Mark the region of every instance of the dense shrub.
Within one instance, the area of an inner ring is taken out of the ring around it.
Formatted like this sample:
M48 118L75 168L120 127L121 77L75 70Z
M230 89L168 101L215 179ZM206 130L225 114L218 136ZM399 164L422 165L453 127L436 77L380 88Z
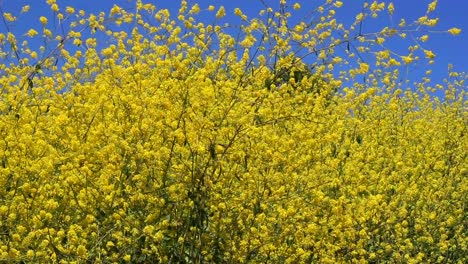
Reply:
M424 81L407 89L398 80L398 68L416 58L415 54L399 57L380 47L381 39L406 32L404 25L391 34L388 29L365 38L360 36L347 43L334 38L334 30L341 31L329 9L340 7L339 0L324 4L323 22L317 24L289 26L285 22L291 9L284 5L277 11L265 9L259 19L252 19L239 30L242 39L236 39L221 25L203 25L196 22L199 6L187 7L183 1L178 19L170 19L168 11L139 3L136 12L130 13L116 6L106 15L83 15L68 7L62 15L53 0L48 3L70 28L65 36L58 33L42 18L42 31L49 44L35 51L19 43L11 32L2 36L3 54L0 109L0 189L0 261L34 263L122 263L334 263L338 262L443 263L466 263L468 254L467 219L468 187L466 87L464 75L452 72L446 83L432 87ZM376 38L375 44L355 49L370 54L375 51L376 71L356 56L333 57L333 48ZM316 64L296 55L294 41L317 53ZM394 10L373 4L367 7L368 16ZM347 72L337 72L332 67L347 64ZM426 17L418 26L431 26ZM221 19L224 11L220 8L215 16ZM444 95L434 96L434 91L442 91Z

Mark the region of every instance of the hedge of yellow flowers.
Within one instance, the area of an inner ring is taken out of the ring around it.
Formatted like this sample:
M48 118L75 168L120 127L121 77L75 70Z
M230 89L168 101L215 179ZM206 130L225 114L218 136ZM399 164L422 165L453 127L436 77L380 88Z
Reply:
M281 2L279 10L267 7L255 18L249 18L239 9L233 10L243 24L235 34L222 20L228 10L222 7L202 7L182 1L178 15L136 0L133 12L115 5L108 13L91 14L47 0L55 17L65 25L65 30L53 26L47 17L37 18L41 27L18 34L1 34L0 123L0 262L24 263L468 263L468 123L465 75L453 71L445 83L433 85L425 79L417 83L400 83L399 69L414 61L421 61L418 51L432 61L435 55L421 47L429 37L423 33L407 55L396 55L381 44L389 37L403 37L412 27L402 21L397 29L388 28L370 35L353 37L363 20L394 14L394 5L376 1L367 5L348 29L333 18L344 2L328 0L316 10L320 22L291 24L285 23L300 4ZM424 17L415 22L418 28L432 27L436 23L429 16L436 6L433 1ZM36 35L47 43L35 50L27 44ZM215 24L198 23L199 14L212 15ZM6 26L22 18L3 11ZM357 51L376 57L366 63L360 60ZM300 79L292 75L299 70L310 72ZM289 79L278 75L279 69L288 69ZM298 49L309 53L308 58L297 56ZM317 61L313 70L309 66L311 57ZM449 32L457 35L460 29L452 28Z

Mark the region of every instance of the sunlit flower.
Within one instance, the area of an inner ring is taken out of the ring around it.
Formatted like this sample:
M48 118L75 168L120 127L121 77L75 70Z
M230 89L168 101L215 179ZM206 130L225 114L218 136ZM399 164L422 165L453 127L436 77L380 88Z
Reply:
M29 12L30 8L30 5L26 5L22 7L21 13L25 13Z
M401 56L401 58L405 64L409 64L413 62L414 59L410 56Z
M394 5L392 2L388 4L387 9L389 14L392 15L393 15L395 10Z
M461 29L457 28L452 28L448 30L449 33L453 35L457 35L461 33Z
M433 12L436 8L437 3L438 1L436 0L434 1L433 1L429 4L427 9L427 13L429 13Z
M37 31L33 29L29 29L27 33L26 34L27 36L32 37L36 36L38 33Z
M225 16L226 14L224 6L221 6L218 10L216 14L216 18L221 18Z
M39 19L42 25L45 26L47 23L48 19L45 17L43 16L42 15Z

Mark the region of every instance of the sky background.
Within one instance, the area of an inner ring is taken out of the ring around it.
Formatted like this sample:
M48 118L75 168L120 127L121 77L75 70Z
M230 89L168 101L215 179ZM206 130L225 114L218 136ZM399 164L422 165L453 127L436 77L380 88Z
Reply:
M430 34L430 41L424 44L424 48L431 50L436 54L435 64L430 66L433 71L432 80L438 82L447 76L448 63L454 64L454 71L468 72L468 17L466 13L468 9L468 0L440 0L432 17L440 17L439 23L435 30L443 31L453 27L462 28L462 33L456 37L446 33L440 33ZM18 14L24 4L31 5L31 11L17 22L11 30L15 33L24 32L31 27L41 28L37 18L42 15L48 17L52 17L52 12L45 3L45 0L0 0L0 6L3 11ZM260 0L189 0L189 4L198 2L202 10L210 5L220 6L225 5L228 15L224 21L234 23L238 21L232 14L235 7L239 7L250 17L255 16L262 7ZM108 12L114 4L131 9L134 5L134 1L128 0L109 1L105 0L58 0L57 2L62 9L69 5L79 9L83 9L90 13ZM395 12L392 20L397 25L401 17L405 18L407 22L411 22L424 15L430 0L394 0ZM343 0L344 6L337 10L337 19L341 22L353 22L355 15L361 10L362 4L366 1L358 0ZM377 20L371 20L372 23L363 23L363 33L376 32L391 23L389 16L382 16ZM175 15L180 5L180 1L174 0L155 0L143 2L155 4L158 9L167 8ZM407 47L415 43L410 40L403 41L399 40L390 42L389 48L394 51L401 52L403 56ZM297 0L302 6L301 11L305 16L322 1L314 0ZM409 79L412 79L427 69L427 65L418 65ZM280 0L263 0L267 3L274 5ZM0 27L0 33L7 33L3 23ZM206 12L207 15L214 15Z

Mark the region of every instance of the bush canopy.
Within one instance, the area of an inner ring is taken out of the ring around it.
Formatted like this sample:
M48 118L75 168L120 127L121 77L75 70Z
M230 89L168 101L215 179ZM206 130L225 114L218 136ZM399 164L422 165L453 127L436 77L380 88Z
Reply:
M41 16L24 32L13 26L28 14L29 6L16 13L4 9L0 49L0 262L17 263L439 263L468 263L468 191L466 75L452 71L444 82L435 85L430 79L430 70L421 80L411 83L403 81L400 72L417 62L434 63L435 53L423 48L438 20L432 17L437 1L429 4L426 14L413 23L403 21L374 33L361 32L361 25L397 12L393 4L375 1L364 4L355 21L346 26L337 21L343 1L327 0L313 10L313 19L291 19L308 4L280 2L276 8L265 5L256 17L248 17L239 9L232 10L182 1L177 15L138 0L133 10L127 10L116 5L106 13L92 14L47 0L53 16ZM386 47L387 39L413 38L407 54L399 54ZM232 11L239 22L227 24L222 18ZM444 32L456 35L461 30L453 28Z

